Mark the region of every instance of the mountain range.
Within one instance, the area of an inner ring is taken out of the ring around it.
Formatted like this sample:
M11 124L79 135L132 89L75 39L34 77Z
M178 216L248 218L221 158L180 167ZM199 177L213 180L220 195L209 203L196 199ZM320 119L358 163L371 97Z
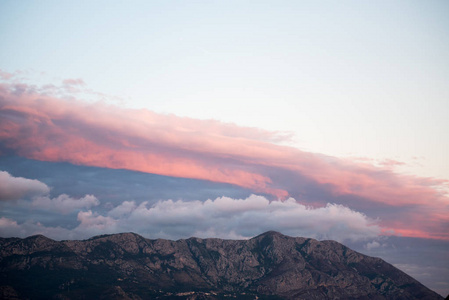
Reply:
M212 238L202 239L194 237L175 241L160 239L147 239L133 233L126 233L98 236L85 240L56 241L40 235L23 238L0 238L0 299L7 299L444 299L403 272L381 259L363 255L335 241L319 241L309 238L285 236L277 232L270 231L248 240L228 240Z

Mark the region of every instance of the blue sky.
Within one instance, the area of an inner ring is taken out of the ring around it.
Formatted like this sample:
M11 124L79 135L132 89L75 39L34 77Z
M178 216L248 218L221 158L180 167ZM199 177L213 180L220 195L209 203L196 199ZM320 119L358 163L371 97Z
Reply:
M0 232L2 236L42 233L54 238L85 238L105 231L117 232L134 229L147 237L181 238L193 235L246 238L272 228L287 234L336 239L359 249L391 260L442 294L449 294L449 282L436 279L449 273L449 260L435 266L430 259L448 249L449 120L449 17L448 1L91 1L1 1L0 6L0 170L3 183L0 198ZM405 258L398 257L395 248L406 249L412 244L428 255L416 263L414 254L404 250ZM219 220L215 226L210 216Z

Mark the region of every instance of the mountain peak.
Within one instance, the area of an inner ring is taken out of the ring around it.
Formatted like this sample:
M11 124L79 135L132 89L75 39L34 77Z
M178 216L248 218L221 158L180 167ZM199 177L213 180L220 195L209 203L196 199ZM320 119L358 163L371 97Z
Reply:
M254 237L251 239L255 239L272 238L292 238L289 236L283 235L282 233L275 231L271 231L273 230L269 231L268 231Z
M122 233L110 234L106 234L94 236L88 239L89 240L94 240L108 238L115 238L122 237L127 238L127 237L143 238L142 236L133 232L124 232Z
M35 234L37 235L33 235L26 238L24 240L32 241L36 240L45 241L55 241L41 234Z
M265 232L257 236L257 237L266 236L286 236L281 233L277 231L270 230L270 231Z

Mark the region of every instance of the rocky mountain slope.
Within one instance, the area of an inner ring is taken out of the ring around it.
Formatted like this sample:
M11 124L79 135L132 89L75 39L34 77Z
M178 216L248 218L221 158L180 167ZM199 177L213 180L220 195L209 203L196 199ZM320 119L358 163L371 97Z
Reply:
M160 239L150 240L132 233L99 236L83 241L55 241L40 235L26 238L0 238L0 299L232 299L431 299L444 299L393 266L378 258L369 257L356 252L334 241L318 241L313 239L289 237L276 232L268 232L248 240L232 240L192 238L174 241Z

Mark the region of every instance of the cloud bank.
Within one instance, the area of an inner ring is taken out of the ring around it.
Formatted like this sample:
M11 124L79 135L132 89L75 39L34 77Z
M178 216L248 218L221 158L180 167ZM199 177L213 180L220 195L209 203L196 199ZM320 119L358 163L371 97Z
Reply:
M307 207L290 198L283 202L277 201L270 201L262 196L252 195L245 199L235 199L223 197L203 202L199 201L165 200L149 206L147 201L137 205L134 201L125 201L103 214L89 210L80 210L77 215L78 227L71 229L60 227L47 227L38 222L27 222L20 224L9 218L0 218L0 234L10 236L27 236L35 234L43 234L55 239L86 238L100 234L132 231L150 238L164 238L175 239L193 236L202 237L239 238L248 238L269 230L276 230L294 236L303 236L321 239L331 239L339 241L350 240L363 240L377 237L382 230L375 220L371 220L363 214L352 210L341 205L329 204L324 207L318 208Z
M41 93L39 89L23 84L11 84L5 83L0 85L0 151L38 160L57 162L69 162L74 164L117 169L125 169L169 176L206 180L240 186L273 199L287 199L291 196L305 204L323 208L328 202L340 203L375 217L379 216L383 226L403 235L449 239L449 200L444 192L448 181L397 174L390 169L308 152L277 144L287 137L280 133L234 125L211 120L199 120L155 113L147 110L125 109L101 103L88 103L72 99L67 100Z

